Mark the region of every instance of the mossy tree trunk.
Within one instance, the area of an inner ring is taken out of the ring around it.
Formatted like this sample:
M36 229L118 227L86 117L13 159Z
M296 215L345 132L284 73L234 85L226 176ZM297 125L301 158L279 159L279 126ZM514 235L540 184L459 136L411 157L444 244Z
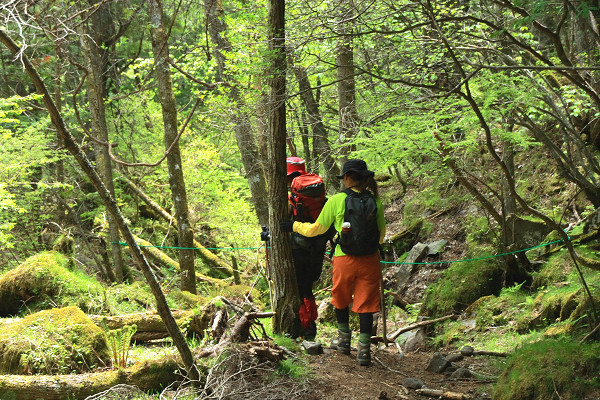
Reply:
M352 27L356 12L353 0L341 0L339 4L337 19L338 23L338 29L340 33L336 48L336 64L338 84L338 95L339 141L342 146L341 150L342 162L346 160L349 154L356 148L352 141L357 134L359 121L356 104L356 97L353 44Z
M328 188L332 192L336 192L340 187L340 181L337 177L340 172L339 168L332 156L332 152L327 139L328 134L322 119L317 102L311 88L306 69L300 66L291 65L297 80L302 101L306 109L308 117L308 125L312 128L313 134L313 145L314 149L313 154L319 157L319 161L323 166L324 173ZM314 166L316 160L308 160Z

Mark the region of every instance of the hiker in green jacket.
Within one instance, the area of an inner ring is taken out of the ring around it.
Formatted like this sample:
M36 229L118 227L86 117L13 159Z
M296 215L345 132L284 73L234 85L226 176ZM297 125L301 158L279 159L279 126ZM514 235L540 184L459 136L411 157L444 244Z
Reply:
M357 358L360 365L367 366L371 364L370 347L370 339L372 331L374 313L380 311L380 295L379 286L381 277L379 247L385 235L385 225L384 212L381 201L378 197L378 188L374 178L374 172L368 170L365 161L357 159L351 159L346 162L338 178L343 179L346 190L333 196L327 201L315 223L305 223L284 221L279 224L282 230L296 232L308 237L319 235L327 231L332 224L339 235L334 254L332 278L333 282L332 295L332 303L335 308L338 330L338 338L333 341L331 347L345 354L350 354L351 331L349 325L349 306L352 302L352 311L359 313L360 327Z

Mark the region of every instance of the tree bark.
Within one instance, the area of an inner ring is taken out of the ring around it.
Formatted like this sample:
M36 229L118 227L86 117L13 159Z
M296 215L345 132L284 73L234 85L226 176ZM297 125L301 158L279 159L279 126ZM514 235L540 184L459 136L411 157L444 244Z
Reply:
M235 105L234 113L232 119L235 125L236 141L242 157L242 161L251 192L252 200L260 225L266 225L268 221L268 202L265 175L262 162L256 162L261 159L250 117L244 110L246 106L234 77L227 70L225 53L233 50L230 42L226 36L227 26L224 21L224 13L221 0L205 0L205 13L210 37L215 46L213 50L213 54L217 62L218 71L221 78L230 85L229 96Z
M339 167L332 156L332 152L328 140L328 134L319 111L318 104L315 99L305 68L293 65L292 68L298 82L300 94L308 115L308 125L312 127L313 135L314 156L319 158L319 164L322 164L325 174L327 185L331 192L337 192L341 187L340 181L337 177L340 173ZM313 163L315 169L318 166Z
M269 78L270 96L269 135L268 142L269 167L267 171L267 178L270 183L268 190L270 202L269 213L269 218L271 230L271 246L269 258L269 272L274 282L273 307L276 313L273 323L273 332L278 333L288 333L294 336L299 332L299 325L296 321L296 311L299 306L299 297L291 255L291 248L288 234L281 231L278 223L286 219L288 211L286 173L286 109L285 105L286 95L285 8L285 0L269 0L269 15L268 36L270 64Z
M64 141L65 147L74 157L95 188L107 209L114 217L123 237L130 247L134 258L140 267L156 300L157 310L166 325L170 335L182 358L188 378L195 382L199 379L199 372L196 366L190 349L180 329L172 315L161 288L148 263L136 242L115 200L107 190L97 172L66 126L42 80L28 58L4 30L0 28L0 40L14 56L18 58L35 86L38 93L42 96L44 105L48 110L53 125Z
M156 76L158 84L159 97L162 108L164 131L164 139L165 149L169 149L177 139L178 134L177 111L175 99L173 92L169 63L168 42L164 24L162 5L159 0L148 0L148 10L149 14ZM193 233L189 220L189 213L186 190L179 146L176 142L167 155L167 160L169 175L169 181L175 213L177 221L179 244L179 262L182 272L181 289L196 294L193 243Z
M233 275L233 268L228 264L219 258L213 253L202 245L198 241L194 239L193 244L194 248L197 249L202 260L211 267L216 269L228 276ZM178 225L177 220L155 202L130 180L123 176L121 178L137 196L141 199L156 212L156 213L167 221L172 223L177 227Z
M354 54L353 50L351 21L353 20L354 10L353 0L344 0L339 3L338 29L341 34L336 47L336 63L338 83L339 131L339 142L342 146L341 151L341 159L342 163L347 159L349 154L355 150L355 146L351 143L358 131L358 115L356 107L356 94L354 74Z
M109 143L104 100L103 64L96 43L100 43L100 35L97 31L99 27L95 25L91 31L80 36L84 56L88 75L86 79L87 91L91 121L91 132L94 137L105 143ZM114 275L117 283L122 283L124 279L124 268L121 248L118 244L120 240L119 228L110 212L107 217ZM113 180L113 171L108 147L96 143L96 162L98 171L109 193L116 198Z

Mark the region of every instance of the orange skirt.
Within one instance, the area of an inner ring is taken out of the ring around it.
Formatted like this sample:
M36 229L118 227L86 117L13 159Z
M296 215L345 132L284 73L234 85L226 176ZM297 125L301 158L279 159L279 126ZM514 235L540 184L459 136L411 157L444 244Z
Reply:
M368 313L380 311L380 295L379 288L381 276L379 252L374 254L362 256L353 256L349 255L334 257L333 262L332 279L333 283L332 294L332 304L339 309L344 309L352 302L352 311L359 313Z

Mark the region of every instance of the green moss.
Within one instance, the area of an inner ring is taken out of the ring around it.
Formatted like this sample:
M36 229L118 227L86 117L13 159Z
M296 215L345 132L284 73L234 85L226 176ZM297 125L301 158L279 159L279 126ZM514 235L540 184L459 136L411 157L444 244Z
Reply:
M107 308L102 314L106 313L111 314L127 314L131 313L144 312L153 307L155 303L155 299L146 283L140 281L136 281L131 284L120 284L111 286L106 289L106 298Z
M452 264L450 268L446 270L440 279L427 290L424 300L424 312L430 315L440 316L460 312L482 296L499 293L501 286L501 282L502 270L500 264L494 259L483 260L467 262L463 262Z
M566 250L561 250L550 257L539 272L534 272L533 275L532 289L536 289L560 282L566 281L571 273L573 268L573 263L571 258Z
M199 306L201 307L208 302L208 299L204 296L193 294L189 292L176 290L176 291L170 291L167 297L174 307L178 309L192 309Z
M59 306L76 305L87 312L97 311L102 305L102 285L83 271L73 266L71 259L60 253L52 251L41 253L31 257L18 267L5 274L0 280L0 316L17 315L26 306L26 311L30 312Z
M547 339L534 343L525 345L514 353L510 358L494 389L493 400L544 400L556 398L566 400L583 398L595 391L600 387L598 376L600 372L600 344L582 344L569 340L559 340Z
M96 325L77 307L67 307L43 311L30 315L11 324L4 326L0 335L0 373L39 373L48 374L59 373L88 372L97 367L110 364L104 332Z

